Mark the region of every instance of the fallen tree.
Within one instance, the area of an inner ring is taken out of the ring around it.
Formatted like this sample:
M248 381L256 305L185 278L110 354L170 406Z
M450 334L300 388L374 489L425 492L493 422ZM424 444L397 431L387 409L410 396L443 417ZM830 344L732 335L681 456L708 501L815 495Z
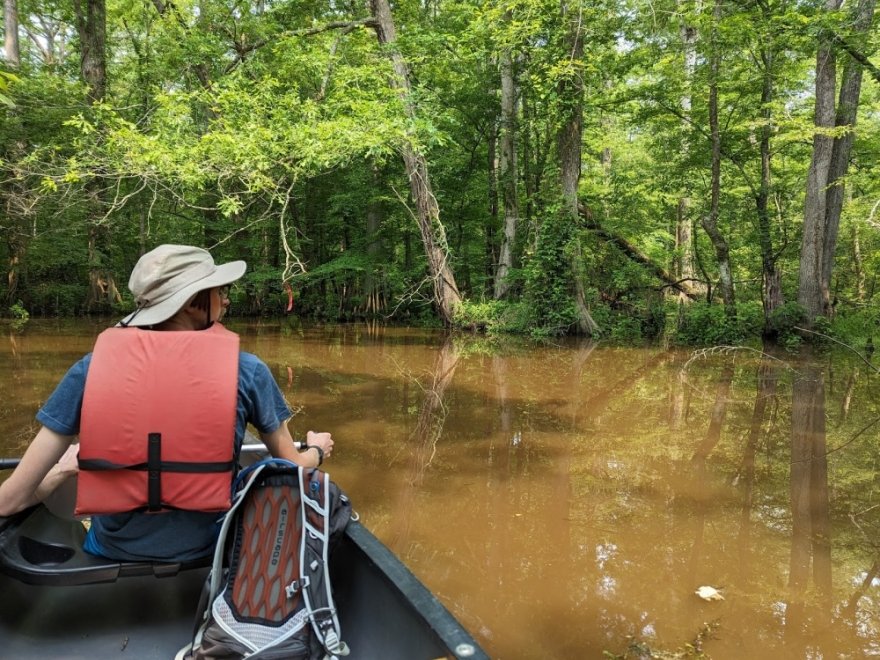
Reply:
M665 269L657 264L637 247L626 239L602 227L594 218L588 207L581 203L577 206L579 215L584 222L585 227L605 240L615 245L629 258L645 267L650 273L662 281L668 286L680 292L692 300L698 300L702 297L688 284L688 280L677 279Z

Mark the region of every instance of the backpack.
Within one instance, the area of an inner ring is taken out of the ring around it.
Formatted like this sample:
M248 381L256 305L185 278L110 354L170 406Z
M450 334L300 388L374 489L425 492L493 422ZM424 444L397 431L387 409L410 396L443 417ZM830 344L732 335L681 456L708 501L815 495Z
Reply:
M243 469L233 485L233 504L223 519L212 566L201 600L193 642L178 653L177 659L211 660L247 658L266 660L311 660L348 655L348 646L342 641L329 578L329 552L344 532L353 512L350 500L326 474L316 469L305 469L282 459L268 459Z

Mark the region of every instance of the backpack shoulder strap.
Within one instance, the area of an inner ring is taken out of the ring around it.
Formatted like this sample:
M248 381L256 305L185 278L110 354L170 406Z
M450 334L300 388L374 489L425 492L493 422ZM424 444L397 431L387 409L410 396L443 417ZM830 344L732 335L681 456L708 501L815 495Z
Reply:
M329 576L330 517L331 509L330 480L327 474L317 469L306 469L299 466L299 481L303 530L300 552L301 570L303 577L303 597L313 629L319 642L330 656L344 656L349 654L349 648L341 638L340 625L332 594Z
M267 459L245 469L239 474L233 486L234 494L231 507L224 517L218 537L211 570L197 613L192 643L180 650L176 660L181 660L200 647L206 630L212 621L212 605L231 578L224 569L224 562L227 556L227 539L252 488L261 481L260 476L262 472L279 468L297 474L302 530L299 547L300 580L288 586L288 598L300 591L306 615L319 645L329 657L349 655L348 645L341 640L340 625L332 594L329 573L329 557L333 500L329 475L317 469L305 469L291 462L279 459ZM259 651L253 657L262 657Z
M200 646L205 631L210 621L212 604L219 593L224 582L224 561L226 553L226 541L236 517L236 513L245 501L249 492L258 479L260 473L270 465L283 465L287 467L297 467L294 463L281 459L266 459L245 468L238 474L232 486L233 498L231 507L224 515L214 551L213 559L207 582L200 598L196 614L192 643L181 649L174 660L181 660L189 656L192 651Z

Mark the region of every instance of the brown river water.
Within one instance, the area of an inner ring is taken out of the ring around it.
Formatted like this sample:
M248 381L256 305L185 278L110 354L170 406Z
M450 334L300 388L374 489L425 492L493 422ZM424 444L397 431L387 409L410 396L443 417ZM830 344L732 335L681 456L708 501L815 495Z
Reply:
M292 424L296 436L310 429L332 431L337 449L325 468L350 495L361 518L473 633L493 658L691 657L700 652L711 658L844 658L880 656L880 374L850 351L801 356L745 348L696 351L658 347L624 348L574 339L547 343L445 335L438 331L365 326L302 327L282 321L256 323L231 320L227 326L241 333L243 348L264 358L297 414ZM7 456L20 455L35 429L32 416L70 364L90 348L101 323L37 321L16 330L5 325L0 365L0 451ZM715 588L724 600L705 600L695 593L701 587Z

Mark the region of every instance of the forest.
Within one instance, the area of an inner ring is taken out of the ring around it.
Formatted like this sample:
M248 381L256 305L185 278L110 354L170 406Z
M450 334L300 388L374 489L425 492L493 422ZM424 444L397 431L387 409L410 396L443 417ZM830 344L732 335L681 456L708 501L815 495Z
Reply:
M493 0L369 0L359 3L271 0L4 0L4 59L0 67L0 252L5 272L0 285L0 315L20 320L35 316L111 315L133 308L126 277L140 254L161 243L187 243L209 248L218 260L246 259L250 271L231 293L235 315L298 316L323 322L367 319L547 336L577 333L627 342L659 338L685 343L716 344L765 337L792 346L819 335L870 346L880 323L876 276L880 250L880 37L874 25L875 0Z

